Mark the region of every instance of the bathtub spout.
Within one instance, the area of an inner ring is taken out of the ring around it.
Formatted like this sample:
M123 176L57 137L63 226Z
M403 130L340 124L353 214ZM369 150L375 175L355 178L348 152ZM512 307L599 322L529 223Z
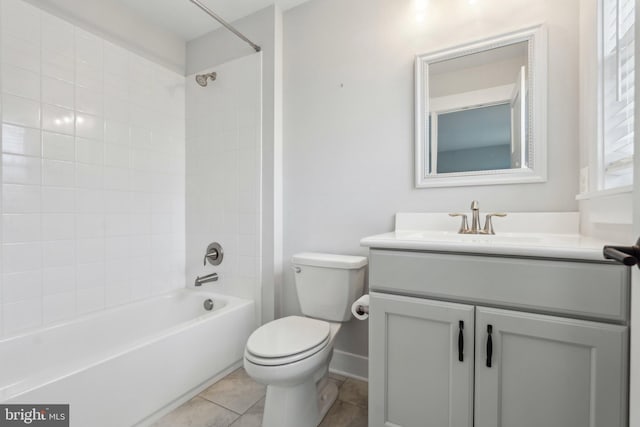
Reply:
M217 281L218 277L217 273L212 273L201 277L197 276L195 280L195 286L200 286L205 283Z

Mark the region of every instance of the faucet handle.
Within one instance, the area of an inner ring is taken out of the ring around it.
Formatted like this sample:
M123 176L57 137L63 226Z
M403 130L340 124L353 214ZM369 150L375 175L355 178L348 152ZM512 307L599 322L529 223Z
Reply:
M464 234L468 232L469 228L466 214L458 213L449 213L449 216L454 217L462 217L462 219L460 227L458 231L459 234Z
M492 222L492 217L505 217L508 215L505 213L491 213L486 215L485 226L484 224L483 234L489 234L494 235L495 233Z
M471 210L478 210L479 208L479 202L477 200L473 200L471 204Z

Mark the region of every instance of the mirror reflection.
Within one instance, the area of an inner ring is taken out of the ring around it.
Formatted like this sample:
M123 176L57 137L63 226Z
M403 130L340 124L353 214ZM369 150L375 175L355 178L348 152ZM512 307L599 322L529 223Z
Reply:
M524 41L467 55L430 63L428 69L428 135L430 152L429 173L434 174L527 168L527 82L528 42Z

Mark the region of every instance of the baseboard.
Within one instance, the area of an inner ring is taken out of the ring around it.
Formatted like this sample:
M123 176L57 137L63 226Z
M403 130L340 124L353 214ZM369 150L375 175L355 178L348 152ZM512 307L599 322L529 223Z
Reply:
M332 359L329 370L334 373L353 378L365 381L368 381L368 358L364 356L338 350L334 350Z

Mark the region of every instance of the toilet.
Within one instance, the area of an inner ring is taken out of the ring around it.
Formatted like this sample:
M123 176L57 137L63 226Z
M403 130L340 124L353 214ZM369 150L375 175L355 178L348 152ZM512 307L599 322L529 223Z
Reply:
M352 320L351 305L363 292L366 257L315 253L300 253L292 257L296 288L303 316L289 316L266 323L251 334L247 342L244 355L244 366L248 375L258 382L267 386L262 427L317 427L335 400L338 392L336 385L328 379L328 368L333 352L333 343L342 323Z

